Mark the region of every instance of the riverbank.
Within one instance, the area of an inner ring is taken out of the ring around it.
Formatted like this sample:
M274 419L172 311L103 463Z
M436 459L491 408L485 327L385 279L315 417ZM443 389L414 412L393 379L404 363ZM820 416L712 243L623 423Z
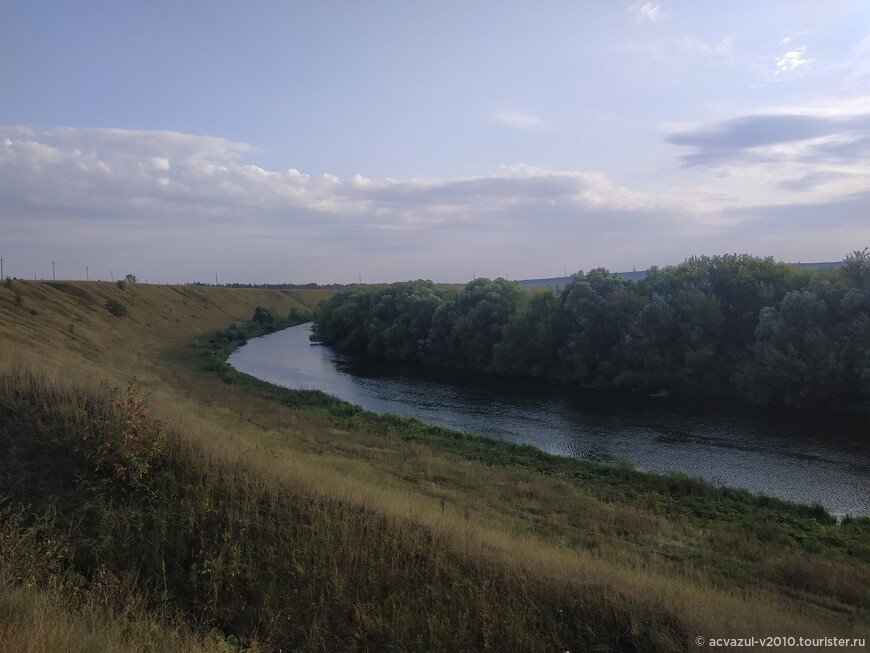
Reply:
M653 270L637 283L600 269L575 274L563 289L526 292L515 282L477 278L460 289L421 280L343 289L321 305L315 315L314 338L343 352L365 355L373 360L413 363L435 368L477 371L505 376L575 382L593 387L632 390L699 398L739 397L752 404L848 415L866 426L870 415L870 363L864 355L870 343L867 326L870 292L870 251L853 251L836 270L799 271L788 265L748 255L696 256L678 265Z
M820 507L789 503L737 489L717 486L680 474L662 475L642 473L629 467L549 455L531 446L515 445L425 424L416 419L372 413L318 391L295 391L269 384L215 362L224 360L237 345L218 337L200 343L197 364L230 384L244 386L259 396L297 410L313 410L328 418L336 436L316 440L320 451L347 448L353 455L363 457L381 474L394 475L401 468L401 479L411 480L415 490L448 507L468 512L470 502L480 514L522 515L522 521L531 518L536 526L523 523L523 530L564 548L592 550L599 559L632 560L631 566L680 577L691 564L693 574L717 586L765 587L775 593L792 594L813 565L810 550L821 554L817 562L838 557L830 545L854 559L861 574L867 573L870 551L861 541L870 531L870 519L848 519L841 526ZM478 482L450 472L466 464L485 465L486 472ZM683 533L670 543L674 548L663 552L662 537L677 522ZM409 444L401 458L378 460L398 441ZM793 556L795 578L786 581L782 561ZM516 473L524 476L517 490L504 492L504 485L514 483ZM606 518L595 507L608 506ZM505 475L512 481L492 481ZM452 506L447 497L460 500Z
M12 574L2 576L2 633L21 632L38 641L36 611L47 601L81 633L98 620L119 636L107 650L185 650L192 640L204 651L235 645L335 650L686 650L694 638L740 632L866 636L870 521L852 519L838 526L824 511L772 501L678 477L652 476L621 467L581 463L389 416L376 416L316 392L286 391L228 371L224 361L232 342L209 334L250 316L259 304L283 314L313 298L210 289L199 299L168 288L142 286L126 317L116 318L102 307L117 291L80 283L65 291L36 284L23 288L24 308L0 293L3 384L2 420L4 437L32 436L38 483L11 483L3 493L19 505L33 487L44 489L45 508L39 513L33 497L21 541L48 542L54 537L24 537L50 516L51 501L69 501L53 513L91 530L55 529L85 539L66 543L74 551L90 541L101 541L100 560L65 560L28 583ZM75 463L75 435L94 426L76 406L101 406L100 379L122 386L134 374L149 396L150 406L181 445L161 470L158 500L108 494L104 487L53 485L58 471ZM138 574L143 584L99 585L99 568L119 580ZM75 591L59 579L76 579L78 596L96 597L91 603L60 600ZM191 632L186 644L159 634ZM88 650L78 638L65 649ZM135 633L153 632L151 644Z
M678 397L654 398L646 394L597 389L525 379L506 379L482 373L450 372L416 365L376 362L364 356L339 353L327 345L312 345L309 339L310 325L302 325L252 340L229 355L228 363L238 370L284 387L317 389L374 412L412 416L426 422L510 442L528 444L552 454L628 465L662 474L678 471L702 478L718 486L737 487L800 503L818 503L839 517L870 515L870 498L864 488L870 484L870 440L864 428L785 411L736 404L689 401Z

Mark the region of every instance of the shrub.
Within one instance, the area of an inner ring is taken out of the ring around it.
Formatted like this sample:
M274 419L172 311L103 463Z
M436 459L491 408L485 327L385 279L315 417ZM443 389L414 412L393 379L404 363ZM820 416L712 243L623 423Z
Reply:
M118 288L122 290L124 290L125 287L127 283L127 281L123 279L120 279L115 282Z
M306 310L302 311L295 307L290 309L288 316L288 321L294 325L299 324L310 321L312 318L311 312Z
M243 330L236 324L232 323L223 333L225 339L229 341L237 341L246 342L247 338Z
M265 326L273 326L276 320L275 316L272 310L261 306L257 306L253 315L253 321L261 324Z
M105 303L105 307L109 312L118 317L122 317L127 314L127 310L126 306L117 299L111 298Z
M178 440L171 441L163 424L152 416L135 383L131 381L123 391L116 387L107 394L112 407L109 416L103 418L96 435L87 436L86 456L94 465L94 470L105 485L119 488L123 491L129 489L147 489L155 468L165 461L171 448L179 446Z

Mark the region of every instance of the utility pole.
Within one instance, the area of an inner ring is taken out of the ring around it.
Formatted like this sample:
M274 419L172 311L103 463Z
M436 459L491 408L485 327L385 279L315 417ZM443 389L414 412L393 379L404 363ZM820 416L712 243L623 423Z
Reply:
M89 281L89 269L87 265L86 268L86 280Z
M3 274L3 259L4 258L0 257L0 278L5 278Z
M110 278L112 282L114 282L113 273L113 271L110 271Z
M357 273L359 274L359 285L361 285L361 272Z
M55 262L53 261L52 260L53 274L53 280L56 280L55 266Z
M215 277L215 284L217 287L218 283L218 276L216 272Z

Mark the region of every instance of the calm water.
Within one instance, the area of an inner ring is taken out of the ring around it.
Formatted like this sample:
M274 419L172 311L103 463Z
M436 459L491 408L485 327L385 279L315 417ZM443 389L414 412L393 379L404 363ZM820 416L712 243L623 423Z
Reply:
M232 354L229 361L234 368L275 384L301 389L318 389L371 410L417 417L422 420L509 441L532 444L549 453L598 460L628 460L638 469L662 472L678 470L721 484L736 486L800 502L818 502L835 514L870 515L870 439L866 430L812 418L739 407L712 406L678 400L591 391L572 386L500 379L478 374L469 375L373 364L309 342L310 325L302 325L252 340Z

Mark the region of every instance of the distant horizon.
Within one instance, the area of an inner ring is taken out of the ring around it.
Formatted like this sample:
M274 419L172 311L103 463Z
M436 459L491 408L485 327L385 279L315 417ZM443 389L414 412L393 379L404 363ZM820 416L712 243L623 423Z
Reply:
M518 279L504 275L489 276L483 275L476 275L466 281L446 281L421 277L383 281L367 281L363 278L344 282L293 281L288 280L278 281L228 281L220 279L220 274L217 280L152 281L147 277L131 272L104 278L97 277L93 275L78 277L37 278L7 274L5 268L3 278L25 281L50 282L85 281L115 283L125 279L127 274L133 274L138 282L154 285L201 285L219 287L234 285L292 285L299 286L312 285L323 286L338 285L342 286L363 285L375 285L420 280L428 280L434 283L453 284L466 284L476 279L485 278L493 279L502 278L520 283L539 282L552 282L570 279L574 274L599 269L603 266L596 268L579 268L573 271L569 270L566 275L545 277L526 277ZM836 267L843 263L842 259L835 261L775 261L787 265L811 267ZM681 262L662 265L653 265L643 269L623 270L604 269L613 274L621 275L644 274L654 267L661 269L681 264L692 257L686 257ZM720 256L734 253L730 252L719 254L705 254L692 256ZM8 260L4 258L4 264Z

